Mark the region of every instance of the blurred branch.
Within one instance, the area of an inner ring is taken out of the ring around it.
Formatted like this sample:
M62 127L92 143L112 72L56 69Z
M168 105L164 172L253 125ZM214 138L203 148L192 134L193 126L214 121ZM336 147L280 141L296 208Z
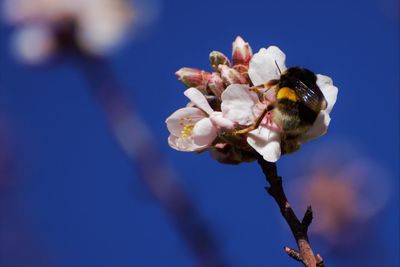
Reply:
M266 162L260 155L258 162L261 167L267 181L270 185L270 187L266 187L267 192L272 196L278 205L282 214L290 228L298 246L299 251L295 251L294 249L287 247L284 248L285 252L292 258L302 263L307 267L325 267L322 257L318 253L315 257L307 235L308 228L312 221L313 217L311 206L308 207L303 217L302 221L299 220L290 205L283 188L282 179L277 173L277 167L275 163Z
M169 215L182 235L185 241L197 258L198 266L209 267L223 267L228 266L219 251L216 240L196 208L188 194L182 187L157 146L157 141L152 135L150 130L142 120L135 108L129 101L127 95L105 59L98 57L93 57L76 49L78 53L79 65L83 67L83 71L91 86L91 90L104 112L115 140L126 156L139 171L139 175L152 196Z

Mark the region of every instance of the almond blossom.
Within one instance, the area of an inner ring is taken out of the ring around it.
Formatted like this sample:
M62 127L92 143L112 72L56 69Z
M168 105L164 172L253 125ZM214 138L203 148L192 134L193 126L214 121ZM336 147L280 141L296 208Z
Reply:
M265 101L261 102L255 92L249 90L249 85L241 85L235 84L229 86L222 95L222 101L221 108L224 116L242 126L250 126L254 125L268 105ZM278 132L272 130L267 126L261 124L258 128L248 133L247 139L247 143L252 147L268 161L275 162L280 156L280 137Z
M120 0L5 0L3 4L3 12L5 21L11 25L17 28L14 34L14 45L16 52L20 59L28 63L40 63L46 60L64 45L59 38L62 33L70 28L73 32L73 39L82 50L90 54L101 55L108 52L119 44L126 36L133 18L133 9L128 1ZM26 46L29 42L30 49Z
M197 88L189 88L184 93L191 101L195 107L187 107L179 109L166 119L166 123L169 131L170 131L169 142L170 146L177 150L184 151L200 151L210 146L217 136L219 131L233 129L234 123L227 119L223 118L221 112L216 112L212 109L204 95Z
M281 147L286 140L282 140L282 130L266 115L268 106L276 101L275 92L276 88L272 86L267 86L271 81L279 80L281 75L287 68L285 64L286 56L278 47L274 46L263 48L257 53L253 55L251 47L241 37L237 37L232 46L232 61L222 53L217 51L210 52L210 61L213 72L189 68L183 68L176 73L177 77L187 86L197 88L199 93L203 95L203 100L202 104L192 101L196 107L184 108L185 112L193 112L190 138L182 138L182 130L176 131L168 127L171 133L170 140L170 145L176 149L179 142L184 143L186 148L190 142L190 149L178 149L188 151L197 151L209 148L215 158L224 163L240 163L241 154L246 156L244 161L256 160L258 152L266 161L276 162L283 153ZM316 120L310 129L295 139L290 141L297 147L326 133L330 120L330 113L336 101L338 90L329 77L317 74L317 84L321 90L327 102L327 107L319 113ZM207 138L200 142L196 140L200 126L199 121L207 117L208 132ZM218 130L218 125L213 123L212 114L218 114L219 118L230 122L230 127L225 127L223 131ZM187 114L179 110L170 117L184 118ZM195 121L193 116L201 113L202 117ZM209 108L205 108L206 101ZM175 141L171 143L171 138Z
M360 239L371 223L371 219L375 216L387 205L392 193L387 173L379 164L364 155L351 143L341 140L332 140L307 156L307 160L302 163L298 173L304 173L289 182L290 194L294 195L296 201L302 205L312 205L313 209L318 215L318 219L310 230L333 248L337 246L345 245ZM379 175L379 183L374 182ZM368 226L359 228L357 225ZM326 146L332 148L327 151Z

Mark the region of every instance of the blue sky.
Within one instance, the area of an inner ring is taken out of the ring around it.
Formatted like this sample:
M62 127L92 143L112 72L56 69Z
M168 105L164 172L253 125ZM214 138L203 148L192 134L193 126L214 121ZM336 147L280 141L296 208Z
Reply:
M162 150L180 175L181 181L187 189L219 240L224 255L232 266L296 266L281 250L284 245L294 245L292 238L271 198L264 193L264 180L256 163L236 166L222 165L212 160L207 153L199 155L178 152L169 148L166 141L168 133L163 120L187 102L183 94L184 86L176 80L174 72L183 66L208 69L208 53L215 49L230 54L231 43L238 34L251 44L254 51L273 44L278 46L286 53L288 66L300 65L331 77L339 88L338 100L332 114L332 122L328 134L319 140L308 144L298 153L282 158L278 165L284 180L296 179L296 171L307 156L320 149L330 149L329 142L342 141L354 147L363 155L385 170L392 189L391 201L370 224L374 236L370 238L381 248L382 257L388 258L398 254L399 220L398 206L399 118L399 27L398 3L393 0L369 1L262 1L250 0L242 2L223 0L185 1L171 0L162 2L159 17L145 33L130 42L111 57L111 64L118 77L125 86L131 101L135 103L155 136ZM3 25L0 29L0 108L11 127L18 157L17 172L23 181L14 194L21 213L42 252L48 256L53 266L79 267L128 266L195 266L193 257L185 246L168 217L145 193L134 169L120 152L110 135L101 110L91 94L76 62L68 60L40 68L32 68L18 64L10 52L9 42L10 30ZM329 253L325 256L328 266L379 266L374 255L361 259L348 259L340 253ZM398 256L394 258L383 267L399 267ZM376 183L380 183L380 177L376 177Z

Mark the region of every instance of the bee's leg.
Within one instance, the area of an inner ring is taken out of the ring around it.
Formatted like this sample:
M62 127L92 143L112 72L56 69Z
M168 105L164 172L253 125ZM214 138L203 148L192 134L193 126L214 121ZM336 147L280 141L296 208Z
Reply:
M249 90L254 92L258 94L260 97L263 93L263 89L265 89L264 85L260 85L258 86L254 86L249 88Z
M252 125L252 126L239 130L234 131L233 134L234 135L246 134L247 133L255 129L256 128L255 125Z
M273 87L278 84L279 80L272 80L267 83L262 84L260 85L256 85L249 88L251 89L249 90L254 91L258 93L262 93L265 92L266 89L267 91Z
M258 126L263 126L273 131L280 132L284 131L274 122L272 118L272 114L273 106L271 106L266 109L263 112L257 121L252 125L246 128L239 130L234 131L232 134L235 135L246 134L253 130L254 130L260 127Z
M260 84L262 85L256 85L249 88L249 90L258 92L260 90L265 88L265 84Z

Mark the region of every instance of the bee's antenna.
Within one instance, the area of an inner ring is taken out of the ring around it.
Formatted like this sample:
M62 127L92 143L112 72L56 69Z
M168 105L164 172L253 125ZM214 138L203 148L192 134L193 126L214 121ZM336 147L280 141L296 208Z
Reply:
M282 74L281 70L276 60L275 59L275 64L278 69L280 74Z

